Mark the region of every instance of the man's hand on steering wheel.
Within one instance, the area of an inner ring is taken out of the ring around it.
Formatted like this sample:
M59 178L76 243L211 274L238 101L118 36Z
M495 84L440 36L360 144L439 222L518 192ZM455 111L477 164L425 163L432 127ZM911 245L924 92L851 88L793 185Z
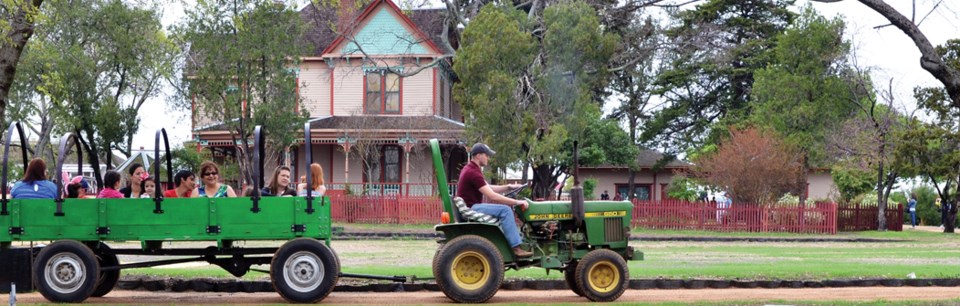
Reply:
M515 202L515 207L520 207L521 212L522 211L526 211L528 209L529 205L529 204L527 201L523 200L517 200L516 204Z

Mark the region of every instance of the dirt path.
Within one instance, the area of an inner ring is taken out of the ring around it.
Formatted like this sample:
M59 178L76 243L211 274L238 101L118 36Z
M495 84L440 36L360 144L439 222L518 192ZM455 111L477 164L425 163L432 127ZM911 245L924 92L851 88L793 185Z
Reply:
M712 289L690 290L629 290L616 302L675 302L688 303L697 302L750 301L759 302L776 300L795 301L862 301L885 300L893 301L904 300L947 300L960 298L960 287L866 287L862 288L774 289ZM92 304L227 304L272 304L285 302L277 293L224 293L121 291L114 291L105 297L88 299L85 303ZM322 302L325 304L362 304L366 305L403 304L452 304L441 292L420 291L420 292L385 293L348 293L334 292ZM489 303L541 303L545 304L568 303L587 303L586 299L577 296L569 290L543 291L524 290L516 291L501 290ZM39 293L17 295L20 304L48 303ZM8 295L0 295L5 303Z

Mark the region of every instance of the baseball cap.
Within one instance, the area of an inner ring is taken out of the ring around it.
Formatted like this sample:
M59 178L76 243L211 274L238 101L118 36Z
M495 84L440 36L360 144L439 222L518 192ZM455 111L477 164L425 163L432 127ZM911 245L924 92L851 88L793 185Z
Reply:
M485 144L481 143L476 143L472 148L470 152L470 155L474 155L483 153L491 156L497 153Z
M70 184L74 184L79 183L83 189L89 189L89 185L87 181L82 178L84 177L80 176L75 176L70 180Z

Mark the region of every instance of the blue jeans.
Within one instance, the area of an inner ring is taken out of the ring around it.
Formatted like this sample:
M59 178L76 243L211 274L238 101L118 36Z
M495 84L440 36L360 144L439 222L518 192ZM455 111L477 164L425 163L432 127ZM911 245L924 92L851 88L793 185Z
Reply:
M500 220L500 226L503 231L508 243L512 247L518 247L521 243L521 239L514 215L513 208L509 206L500 204L490 204L478 203L471 206L471 209L478 212L493 216Z
M908 212L910 213L911 222L911 226L913 226L917 225L916 216L916 211L912 211Z

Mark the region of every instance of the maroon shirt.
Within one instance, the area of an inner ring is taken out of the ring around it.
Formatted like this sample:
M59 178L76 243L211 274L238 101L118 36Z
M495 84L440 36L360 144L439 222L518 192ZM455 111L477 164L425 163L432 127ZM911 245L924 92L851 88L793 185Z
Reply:
M462 198L467 206L471 208L473 204L481 203L483 199L483 195L480 191L481 188L487 185L481 169L479 165L472 161L471 161L462 168L459 178L456 194L457 196Z

